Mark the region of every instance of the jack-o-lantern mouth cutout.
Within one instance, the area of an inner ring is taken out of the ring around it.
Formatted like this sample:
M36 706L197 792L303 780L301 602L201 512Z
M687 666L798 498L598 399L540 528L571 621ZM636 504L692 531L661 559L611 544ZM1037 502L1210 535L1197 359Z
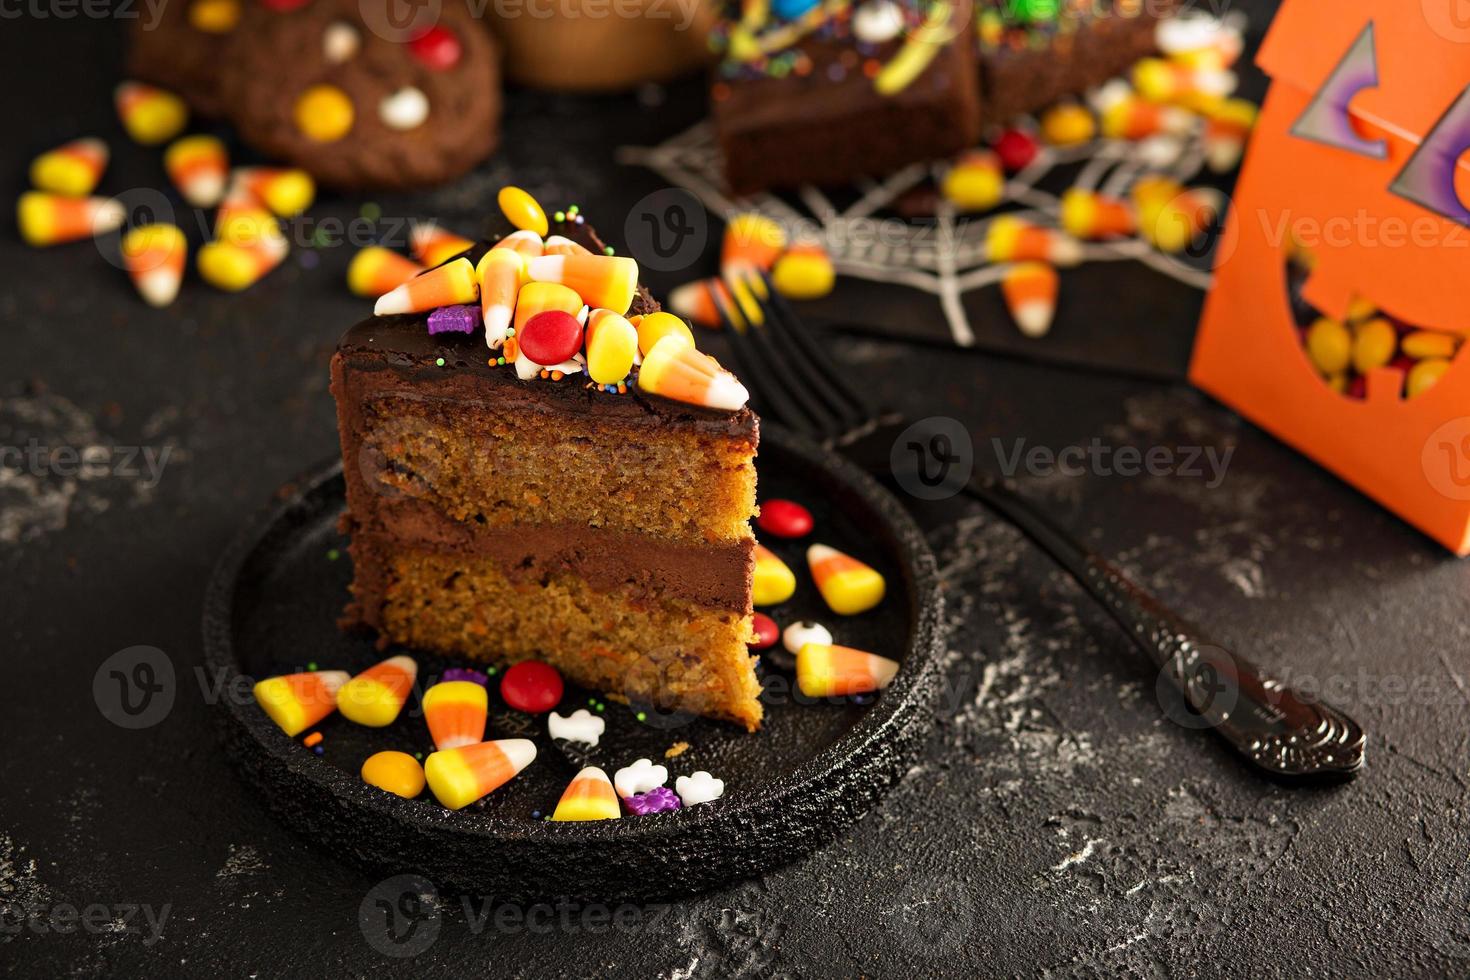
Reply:
M1375 386L1381 385L1390 394L1407 400L1426 393L1451 369L1454 360L1465 347L1463 335L1419 327L1379 309L1368 296L1357 296L1342 319L1323 314L1302 295L1316 258L1308 248L1292 245L1285 251L1287 300L1305 355L1325 384L1348 399L1365 400L1371 377Z

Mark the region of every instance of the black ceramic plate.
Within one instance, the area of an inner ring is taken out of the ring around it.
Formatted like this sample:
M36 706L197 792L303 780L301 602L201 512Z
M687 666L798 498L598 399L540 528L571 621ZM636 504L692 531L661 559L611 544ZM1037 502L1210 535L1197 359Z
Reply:
M252 680L306 668L361 670L385 656L368 637L336 629L352 569L335 524L344 505L340 464L328 466L288 487L281 500L238 538L216 568L204 610L207 665L238 695L222 704L228 750L282 819L325 846L380 871L421 873L441 888L528 899L563 895L603 901L660 899L698 891L781 864L818 845L866 811L905 770L930 724L937 679L942 613L934 562L921 533L892 496L842 459L811 444L767 428L758 457L759 497L796 499L814 511L816 531L800 542L762 537L797 573L799 589L791 601L765 611L783 626L797 619L817 619L830 627L837 642L898 658L903 666L890 688L874 697L811 702L794 693L794 676L769 657L762 667L767 722L755 735L703 718L649 711L640 722L631 708L599 696L607 729L591 760L609 772L647 756L678 775L705 769L726 782L723 799L670 813L591 823L550 823L541 818L553 808L577 767L546 735L546 720L505 710L492 677L489 737L535 737L540 754L530 767L484 800L456 813L443 809L427 791L415 801L398 798L360 781L361 761L382 748L423 754L432 748L414 693L399 720L385 729L363 729L334 714L316 728L325 736L320 757L280 731L247 695ZM838 617L827 610L805 570L804 547L813 540L831 544L876 566L888 578L888 596L878 608L856 617ZM420 663L420 684L459 662L409 650ZM587 706L592 693L569 688L560 713ZM673 759L664 752L679 741L690 747Z

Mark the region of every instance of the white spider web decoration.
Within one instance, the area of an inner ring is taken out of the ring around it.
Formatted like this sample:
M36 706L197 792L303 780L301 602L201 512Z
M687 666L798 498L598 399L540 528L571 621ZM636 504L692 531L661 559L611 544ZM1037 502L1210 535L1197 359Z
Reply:
M826 246L838 275L910 287L937 297L955 345L973 347L977 339L962 301L964 294L999 283L1011 265L988 260L985 237L993 220L1004 213L1060 232L1060 196L1038 185L1061 166L1081 165L1071 185L1122 199L1141 176L1163 175L1189 187L1205 168L1204 118L1194 117L1188 132L1133 141L1103 138L1064 148L1040 144L1036 157L1026 167L1008 178L1001 201L985 214L961 214L938 193L934 222L921 224L891 217L895 201L928 179L940 180L943 164L914 164L881 180L856 181L857 198L841 208L817 187L803 186L794 195L807 214L786 198L767 193L736 199L725 190L722 161L711 122L706 120L655 147L622 146L616 156L621 163L643 166L697 197L708 210L725 217L743 212L758 212L788 227L802 226ZM1080 242L1082 263L1132 261L1201 291L1209 289L1210 273L1161 251L1136 233L1129 237ZM888 210L881 241L872 234L875 219Z

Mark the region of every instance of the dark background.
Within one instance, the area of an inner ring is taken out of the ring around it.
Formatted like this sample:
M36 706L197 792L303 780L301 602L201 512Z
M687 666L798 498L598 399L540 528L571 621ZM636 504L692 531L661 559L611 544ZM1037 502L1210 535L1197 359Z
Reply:
M1470 966L1465 609L1470 569L1360 495L1185 386L844 336L833 353L866 387L913 415L951 414L975 432L979 466L997 466L992 439L1054 448L1082 445L1233 449L1227 478L1020 476L1028 495L1222 640L1304 685L1327 689L1370 730L1369 768L1351 785L1293 789L1258 779L1211 739L1163 718L1152 673L1101 612L1016 533L978 510L922 510L949 592L952 687L923 758L882 805L837 842L766 876L662 909L621 909L614 928L595 912L477 921L451 899L430 908L438 939L405 967L417 974L738 976L797 975L1463 975ZM381 878L356 871L272 819L220 755L199 679L199 608L209 568L241 523L296 473L337 452L325 363L341 330L366 310L341 284L351 247L296 248L285 267L242 296L224 296L192 279L169 311L150 311L90 244L34 252L1 229L0 443L170 449L160 482L120 473L82 477L0 470L0 590L6 682L0 685L0 969L14 975L362 975L391 965L359 926L358 909ZM662 140L699 118L699 86L680 85L658 99L512 97L502 152L468 179L432 194L373 199L386 217L431 216L469 232L503 182L614 216L660 185L650 174L612 165L617 144ZM126 142L110 110L122 52L115 21L25 17L0 26L6 132L0 186L18 196L33 153L86 132L106 136L115 152L102 192L166 186L156 152ZM130 732L105 720L91 691L94 672L112 654L138 644L164 650L178 677L173 708L156 726ZM49 914L101 904L93 929L59 933ZM350 219L367 199L326 196L311 216ZM169 913L156 942L130 903ZM1137 331L1190 329L1186 323L1138 323ZM659 289L688 276L651 277Z

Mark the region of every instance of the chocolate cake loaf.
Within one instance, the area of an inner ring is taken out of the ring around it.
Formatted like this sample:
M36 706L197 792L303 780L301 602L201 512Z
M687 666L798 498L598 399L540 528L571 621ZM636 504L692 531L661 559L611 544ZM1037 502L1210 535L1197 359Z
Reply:
M562 366L524 369L540 325L526 317L536 274L561 265L536 261L544 247L600 261L605 247L575 213L552 225L544 243L533 231L499 239L502 249L534 239L530 281L520 283L515 324L497 350L482 329L431 333L429 311L370 318L347 331L332 361L332 390L337 400L348 509L342 523L350 536L355 579L345 621L377 630L382 641L496 662L543 659L575 682L609 695L721 718L755 730L762 717L750 638L757 422L732 376L714 376L718 397L699 398L699 383L680 385L681 357L698 372L717 370L640 285L624 310L580 310L593 331L638 330L643 363L617 384L592 381L581 370L599 371L595 338ZM486 278L488 242L446 263L473 262ZM556 324L574 319L570 312L550 311Z

